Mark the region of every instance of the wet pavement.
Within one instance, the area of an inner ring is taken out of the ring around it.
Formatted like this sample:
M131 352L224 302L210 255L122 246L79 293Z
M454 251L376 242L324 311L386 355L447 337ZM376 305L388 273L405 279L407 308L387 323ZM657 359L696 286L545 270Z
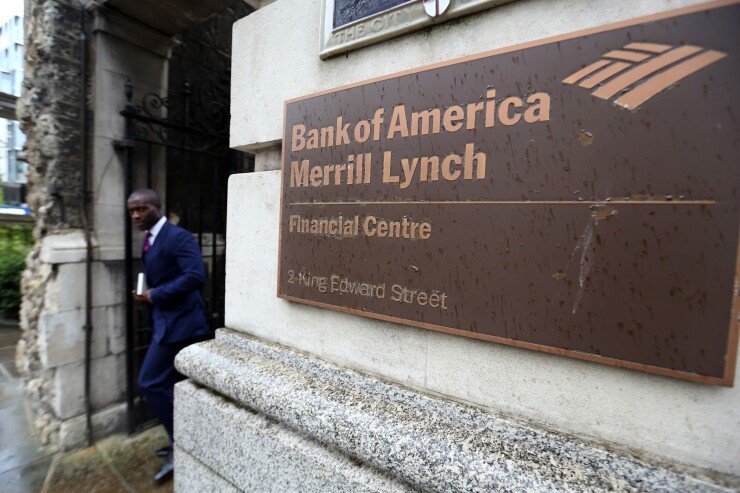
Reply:
M102 440L87 449L63 453L44 447L31 435L23 404L23 389L15 364L15 346L20 336L17 322L0 319L0 493L78 493L159 492L168 493L173 491L173 482L155 483L152 479L162 462L154 456L154 451L167 444L167 436L161 427L153 428L134 436L116 435Z
M36 440L29 433L22 400L23 390L15 367L15 345L20 336L20 330L13 321L0 320L0 492L39 492L53 459L52 452L40 446Z
M168 441L165 432L160 426L131 437L124 435L115 435L98 442L92 447L72 453L56 454L42 489L42 493L114 493L133 492L140 493L157 492L168 493L173 491L173 480L157 483L152 479L163 461L153 456L156 449L166 445ZM0 484L0 491L4 491Z

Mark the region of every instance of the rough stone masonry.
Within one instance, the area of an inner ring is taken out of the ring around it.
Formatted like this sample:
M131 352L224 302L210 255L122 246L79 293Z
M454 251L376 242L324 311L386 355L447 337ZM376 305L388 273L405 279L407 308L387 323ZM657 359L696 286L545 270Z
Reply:
M57 443L60 421L53 409L53 383L56 370L44 367L39 352L39 322L43 313L51 309L46 291L58 273L54 267L41 259L41 244L47 236L81 229L80 196L82 192L81 173L80 95L83 81L81 71L81 13L77 2L66 0L32 0L26 3L25 32L25 77L18 110L22 128L27 135L28 183L28 203L36 218L35 232L36 245L27 259L27 267L22 279L22 304L20 317L23 334L17 349L17 361L26 385L28 407L43 443Z

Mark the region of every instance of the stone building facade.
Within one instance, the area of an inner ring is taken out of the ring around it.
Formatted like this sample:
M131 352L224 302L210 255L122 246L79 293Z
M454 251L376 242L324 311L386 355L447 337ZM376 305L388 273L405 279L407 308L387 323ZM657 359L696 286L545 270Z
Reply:
M740 488L740 391L644 373L293 303L276 297L284 103L293 98L454 59L681 8L698 8L700 0L632 0L597 3L585 0L523 0L504 2L467 16L323 60L319 57L321 0L270 0L248 3L257 10L233 26L230 147L254 154L256 173L233 176L229 182L225 321L215 340L191 346L178 356L177 367L191 379L176 386L176 489L180 491L520 491L524 490L625 491L726 491ZM26 381L29 409L42 438L69 448L85 443L84 352L85 312L92 316L92 426L98 436L121 427L126 414L123 303L123 162L116 145L124 136L118 112L127 104L122 89L129 78L145 92L172 94L171 60L190 55L173 49L173 37L216 12L223 12L229 2L172 2L173 9L164 13L156 0L85 2L87 19L73 0L30 0L27 15L27 77L20 115L29 139L29 201L37 217L37 240L24 276L23 335L18 357ZM84 288L89 246L93 247L90 265L94 288L87 298ZM160 170L151 177L159 188L167 178Z
M281 145L289 153L291 133L285 129L286 101L305 110L294 113L293 128L305 117L308 129L331 128L342 107L370 122L375 107L406 103L419 112L449 101L449 93L430 89L426 100L410 92L420 67L452 88L465 77L484 86L493 82L479 74L443 72L454 59L472 60L487 51L513 60L512 74L492 71L497 87L517 85L515 95L561 84L551 65L527 72L516 67L531 46L567 39L570 33L585 48L585 33L682 8L702 10L701 0L629 0L609 3L584 0L523 0L497 3L492 8L324 59L320 57L322 6L322 0L278 0L235 24L234 43L231 146L255 153L258 173L236 176L230 181L225 328L211 341L188 347L178 355L177 367L192 379L176 386L176 490L240 491L733 491L740 487L740 386L719 387L611 366L399 324L384 311L371 318L290 301L275 296L290 273L278 273L279 259L292 261L298 273L303 256L281 257L279 247L289 228L280 225L282 211L308 215L307 198L281 207L281 196L289 186L281 171ZM316 216L329 216L344 206L359 214L380 214L373 202L343 205L349 199L332 196L350 189L326 186ZM345 249L370 267L364 272L373 283L372 266L384 273L390 264L404 280L417 271L386 256L370 257L372 249ZM537 157L537 146L512 149L501 141L503 153L493 165L508 170L513 152L527 152L533 166L559 171L557 156ZM313 275L326 276L352 268L348 253L346 269L333 260L308 264ZM320 157L340 163L357 147L339 145ZM335 237L320 234L295 241L319 250ZM441 259L437 264L426 262L426 268L442 269L444 279L462 276ZM729 35L717 43L725 53L738 40ZM465 254L463 239L450 242L455 256ZM502 250L490 253L492 264L507 263ZM306 288L304 297L337 305ZM317 154L292 153L292 159L319 159ZM373 24L352 30L353 36L367 35ZM401 87L384 91L384 104L375 87ZM393 140L393 154L408 150ZM714 123L709 119L696 123L707 130ZM379 201L398 200L390 190ZM514 232L512 241L534 241ZM568 120L560 111L552 126ZM350 102L342 95L364 91ZM595 137L607 141L614 128ZM342 5L368 5L364 2L335 2ZM731 353L737 350L737 339L730 339ZM518 296L533 296L520 286ZM542 283L553 282L549 270ZM545 300L531 300L533 309ZM420 2L406 7L421 10Z
M118 143L125 138L122 111L126 104L125 85L132 80L137 98L148 92L167 97L175 80L188 70L221 70L228 77L230 49L220 49L216 42L230 46L230 24L252 11L250 4L238 1L170 2L164 12L158 2L139 1L31 0L26 2L25 25L25 79L17 113L27 137L28 181L28 203L35 216L36 245L29 256L22 281L23 299L20 317L23 334L17 350L17 360L26 385L26 400L29 416L44 443L72 449L87 442L91 428L96 437L125 428L127 420L127 375L124 268L125 238L124 156ZM156 155L152 184L163 196L167 188L164 155ZM90 361L89 398L86 389L86 360ZM86 356L86 327L90 327L90 353Z

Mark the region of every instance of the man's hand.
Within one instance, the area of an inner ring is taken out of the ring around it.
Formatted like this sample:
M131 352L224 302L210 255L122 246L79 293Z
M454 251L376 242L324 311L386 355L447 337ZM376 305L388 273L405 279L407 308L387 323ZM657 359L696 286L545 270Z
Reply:
M152 302L150 296L152 289L150 288L141 295L137 295L135 291L136 290L132 290L132 294L135 299L140 302L150 303L151 304Z

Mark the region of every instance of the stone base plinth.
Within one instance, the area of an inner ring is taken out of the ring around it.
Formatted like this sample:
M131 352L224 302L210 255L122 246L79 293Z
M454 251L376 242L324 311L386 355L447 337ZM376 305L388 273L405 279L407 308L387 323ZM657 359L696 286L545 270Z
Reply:
M360 491L380 493L414 491L412 488L369 467L351 459L332 447L328 447L262 414L241 406L196 384L185 382L177 386L176 398L178 407L176 419L177 438L176 463L176 491L255 491L308 492Z
M302 354L288 348L222 328L215 340L191 346L177 356L177 368L192 379L176 386L175 424L180 491L185 491L185 478L197 477L206 489L249 491L429 491L452 492L517 491L726 491L708 478L694 476L672 466L659 465L562 435L506 419L485 411L415 392Z

